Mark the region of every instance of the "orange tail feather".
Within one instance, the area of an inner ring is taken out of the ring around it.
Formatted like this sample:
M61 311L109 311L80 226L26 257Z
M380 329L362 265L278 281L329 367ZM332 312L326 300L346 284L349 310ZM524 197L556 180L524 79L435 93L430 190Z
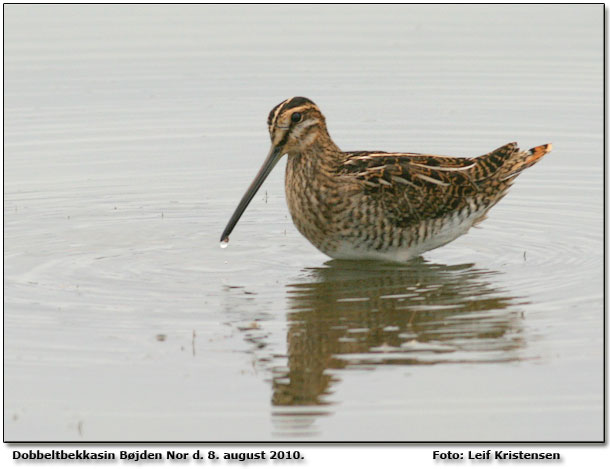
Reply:
M543 156L548 153L552 150L552 143L547 144L538 146L530 149L529 152L531 155L525 160L524 165L528 166L534 163Z

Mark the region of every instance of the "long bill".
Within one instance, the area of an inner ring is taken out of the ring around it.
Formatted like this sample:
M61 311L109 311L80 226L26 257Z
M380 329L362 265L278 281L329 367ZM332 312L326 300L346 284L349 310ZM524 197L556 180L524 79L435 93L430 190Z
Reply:
M272 145L271 149L267 157L255 178L245 193L223 232L221 236L221 242L227 243L229 240L229 236L238 222L243 213L269 174L280 159L283 153L282 152L283 146L278 146Z

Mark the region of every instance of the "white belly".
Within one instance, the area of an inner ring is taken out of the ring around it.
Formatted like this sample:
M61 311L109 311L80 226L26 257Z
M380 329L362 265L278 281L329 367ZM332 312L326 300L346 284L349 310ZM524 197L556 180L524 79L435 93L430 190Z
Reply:
M325 253L333 258L347 260L381 260L393 262L404 262L418 256L427 251L443 246L464 234L478 221L482 218L487 210L484 209L473 213L467 217L461 217L457 214L450 218L444 219L441 225L436 229L432 235L418 242L404 242L402 246L388 246L381 249L375 249L370 243L366 244L344 240L340 241L335 249ZM434 224L433 219L424 223Z

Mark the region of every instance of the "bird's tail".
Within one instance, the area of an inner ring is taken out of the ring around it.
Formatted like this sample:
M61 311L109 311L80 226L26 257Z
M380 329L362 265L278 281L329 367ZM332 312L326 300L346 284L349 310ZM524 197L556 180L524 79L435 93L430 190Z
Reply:
M541 158L552 150L552 144L547 144L534 147L527 151L520 151L517 149L505 162L502 166L501 173L499 179L503 181L514 178L524 170L538 162Z

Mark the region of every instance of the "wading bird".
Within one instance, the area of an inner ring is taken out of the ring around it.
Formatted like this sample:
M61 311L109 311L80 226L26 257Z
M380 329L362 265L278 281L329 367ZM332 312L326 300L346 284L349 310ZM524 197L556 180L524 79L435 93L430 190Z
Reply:
M283 155L287 154L285 189L289 211L298 230L317 248L330 257L340 259L373 259L402 262L443 245L466 233L472 226L482 221L490 209L505 195L517 176L551 150L551 144L542 145L522 152L514 142L479 157L463 158L412 153L393 153L377 151L361 151L343 152L333 142L327 130L325 118L315 103L305 97L292 97L271 109L267 122L272 144L267 158L230 219L221 237L221 243L226 244L232 231L246 208L268 175Z

